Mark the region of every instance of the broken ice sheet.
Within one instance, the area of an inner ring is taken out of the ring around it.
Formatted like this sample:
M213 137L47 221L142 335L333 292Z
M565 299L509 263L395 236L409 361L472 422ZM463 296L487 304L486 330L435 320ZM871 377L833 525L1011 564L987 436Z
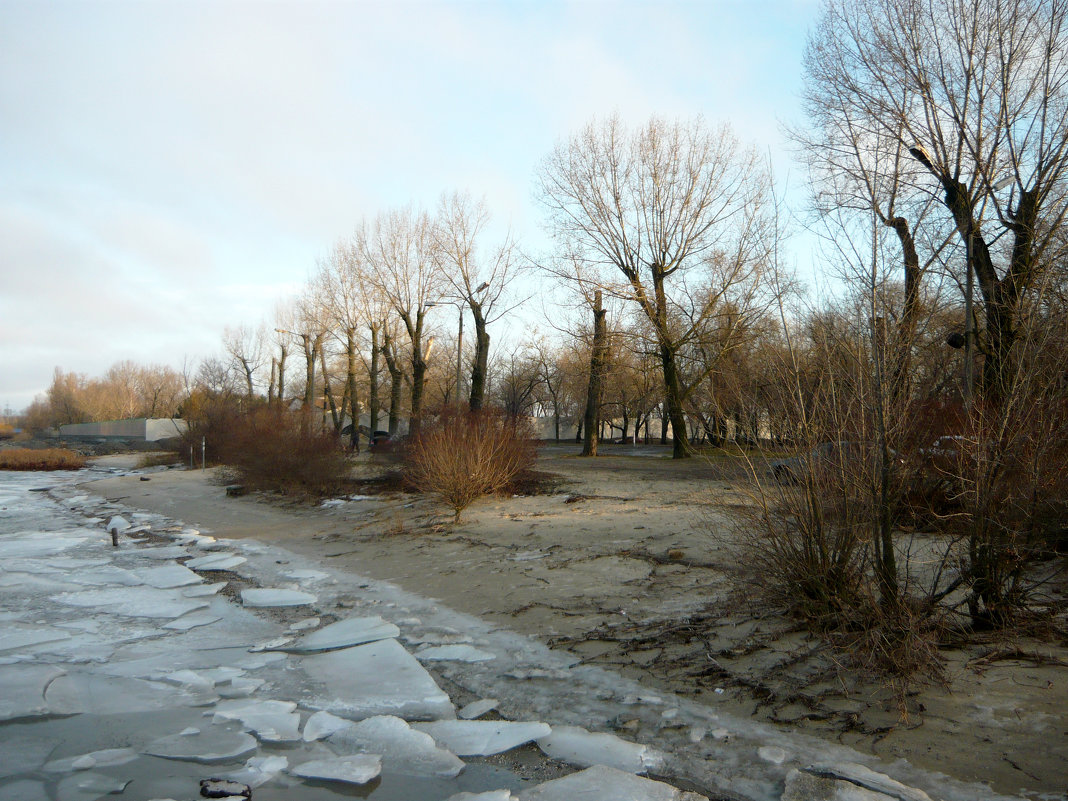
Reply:
M212 583L191 586L182 590L182 596L188 598L206 597L219 593L228 583L226 580Z
M252 788L258 787L270 780L288 767L288 758L284 756L267 756L263 757L253 757L247 760L244 768L230 773L223 774L223 778L245 784Z
M206 764L226 762L247 757L257 750L257 740L247 733L220 727L212 726L206 730L191 734L178 734L160 738L152 742L145 748L144 753L167 759L196 762Z
M309 656L296 657L301 667L310 678L322 685L325 692L305 705L355 719L359 719L382 714L392 714L408 720L430 720L455 717L455 710L447 694L440 689L425 668L395 640L389 639L345 649Z
M461 644L434 646L418 651L415 656L423 661L447 661L474 662L490 661L497 657L494 653L482 650L469 645Z
M496 699L481 699L468 704L458 711L457 716L462 719L467 720L471 720L476 719L496 708L500 702Z
M92 713L97 714L115 714L200 706L215 699L213 695L159 682L128 678L85 673L72 673L60 676L50 683L45 692L44 699L50 711L60 714Z
M176 618L194 610L208 607L208 602L181 598L175 591L148 587L131 587L127 588L114 588L66 593L52 596L52 600L68 605L82 607L89 607L112 614L138 617L159 618Z
M661 766L664 760L663 754L648 746L627 741L609 733L592 733L581 727L563 726L553 726L550 735L537 740L538 747L549 757L582 767L598 765L608 766L632 773L643 773Z
M85 770L97 767L117 766L129 763L139 757L139 753L129 748L115 748L96 751L85 754L53 760L45 764L44 770L54 772L69 772L75 770Z
M0 784L0 801L37 801L48 798L48 794L43 783L37 781L24 779L8 783Z
M56 667L40 665L1 665L0 673L0 721L47 714L49 710L44 697L45 689L57 678L65 675L65 671Z
M242 602L244 606L261 608L276 607L286 607L306 605L314 603L317 599L315 595L296 590L281 588L252 588L241 591Z
M385 621L381 617L373 616L342 620L326 626L303 637L282 649L291 653L312 653L348 647L385 639L395 638L400 632L399 627Z
M501 753L533 740L546 737L552 732L546 723L535 722L448 720L425 723L417 723L414 727L431 735L435 741L459 756L488 756Z
M518 797L514 795L507 789L497 790L477 793L463 792L449 797L446 801L518 801Z
M33 534L0 541L0 560L4 561L15 558L35 558L53 555L86 541L86 537L64 537L53 534Z
M354 725L352 721L336 716L324 711L319 711L309 717L305 724L302 736L304 741L311 742L325 738L343 729L348 728Z
M598 765L562 778L549 781L518 793L520 801L604 801L608 799L625 799L629 801L707 801L706 797L690 792L681 791L670 785L636 776L631 773L602 765Z
M327 741L334 751L368 753L381 755L386 772L419 776L453 778L463 770L464 764L457 756L438 745L430 735L414 729L405 721L395 716L375 716L338 731L328 737Z
M194 628L214 623L222 619L222 616L211 611L205 608L188 613L163 625L164 628L177 631L187 631Z
M238 720L262 741L271 742L290 742L300 739L299 729L300 719L299 713L295 712L296 706L295 702L272 700L235 700L218 703L213 719L216 723L227 720Z
M202 583L202 579L194 572L179 564L171 564L158 567L137 569L133 572L146 584L161 589L169 589Z
M186 568L202 571L216 571L227 570L246 562L247 559L232 552L220 551L187 560L184 564Z
M121 780L111 776L91 772L89 773L77 773L67 777L58 783L57 796L58 801L95 801L105 795L117 795L123 793L130 780Z
M8 628L0 633L0 652L21 649L31 649L36 645L68 639L72 636L62 629L46 628Z
M312 760L288 769L288 773L304 778L335 781L357 784L365 784L378 776L381 770L381 759L378 755L360 754L341 757Z

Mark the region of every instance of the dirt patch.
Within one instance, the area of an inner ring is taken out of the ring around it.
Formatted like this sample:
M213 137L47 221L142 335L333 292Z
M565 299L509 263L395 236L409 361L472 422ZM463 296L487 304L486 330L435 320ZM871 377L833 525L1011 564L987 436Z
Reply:
M1065 643L1025 639L982 643L945 652L947 685L925 687L908 694L904 708L885 682L849 668L845 656L762 602L759 581L737 547L735 505L745 503L744 470L728 462L670 461L666 449L629 449L654 456L613 454L593 460L575 458L576 447L551 447L540 458L538 469L556 476L551 494L520 493L476 502L453 527L450 510L387 485L367 499L326 506L277 506L252 496L231 498L202 471L166 471L143 483L134 476L97 481L88 489L126 504L165 514L224 537L256 537L321 560L325 565L383 580L573 652L585 662L608 667L654 686L698 699L732 714L760 718L894 760L900 758L965 781L989 782L1000 793L1032 795L1065 793L1064 765L1068 763L1068 648ZM384 467L360 462L368 488Z

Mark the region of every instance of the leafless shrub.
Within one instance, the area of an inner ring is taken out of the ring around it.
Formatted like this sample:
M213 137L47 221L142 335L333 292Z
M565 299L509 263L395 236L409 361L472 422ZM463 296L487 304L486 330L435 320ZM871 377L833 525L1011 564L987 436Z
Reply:
M350 467L340 441L333 431L323 430L314 419L302 412L295 412L276 406L264 406L240 418L231 434L224 451L227 463L236 469L241 483L251 488L298 494L323 495L335 491L348 474Z
M455 520L459 521L462 512L477 498L503 490L534 463L535 449L531 435L524 424L492 408L474 412L444 411L436 421L428 424L409 443L405 453L405 475L410 484L419 491L435 494L454 510Z

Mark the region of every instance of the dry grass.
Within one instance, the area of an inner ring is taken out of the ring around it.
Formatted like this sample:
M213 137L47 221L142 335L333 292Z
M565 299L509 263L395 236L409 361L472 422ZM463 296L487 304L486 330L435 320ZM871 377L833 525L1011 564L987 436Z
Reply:
M49 449L7 448L0 451L0 470L42 471L59 470L76 470L85 466L86 460L84 456L71 450L54 448Z

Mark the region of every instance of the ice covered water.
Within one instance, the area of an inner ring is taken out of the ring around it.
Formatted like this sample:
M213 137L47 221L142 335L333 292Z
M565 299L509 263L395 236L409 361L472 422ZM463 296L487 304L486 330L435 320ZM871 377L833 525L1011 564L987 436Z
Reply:
M451 644L425 648L417 652L416 656L422 661L446 661L477 662L488 661L496 658L496 654L465 644Z
M632 773L643 773L663 765L663 754L647 746L627 741L608 733L594 733L580 727L566 726L553 726L550 734L538 740L538 745L544 753L552 758L582 767L598 765L608 766Z
M188 734L176 734L160 738L150 743L144 750L146 754L167 759L189 761L208 764L228 762L246 757L254 753L257 748L257 742L255 738L244 732L211 725L206 730Z
M372 753L382 755L384 771L410 775L452 778L464 769L464 763L454 754L439 746L429 734L411 728L407 722L395 716L374 716L333 734L326 740L334 750L344 753Z
M296 706L295 702L272 700L235 700L221 702L216 706L213 721L238 720L261 740L269 742L290 742L300 739L299 729L300 719L299 713L295 712Z
M336 622L304 636L295 642L282 649L292 653L312 653L343 648L397 637L401 631L394 624L385 622L381 617L370 617L352 618Z
M430 734L438 743L459 756L487 756L502 753L525 743L551 735L551 729L547 724L536 722L447 720L415 724L415 728Z
M44 697L45 689L56 679L64 675L65 671L54 666L40 665L0 665L0 687L3 691L0 695L0 721L43 715L48 713L49 709Z
M310 701L309 706L353 719L360 719L377 715L392 714L407 720L429 720L455 717L455 710L447 694L442 691L427 671L395 640L390 639L336 651L297 658L303 670L311 679L324 687L325 692Z
M311 760L288 769L289 774L312 779L327 780L358 784L364 784L378 776L381 770L381 759L378 755L360 754L334 758Z

